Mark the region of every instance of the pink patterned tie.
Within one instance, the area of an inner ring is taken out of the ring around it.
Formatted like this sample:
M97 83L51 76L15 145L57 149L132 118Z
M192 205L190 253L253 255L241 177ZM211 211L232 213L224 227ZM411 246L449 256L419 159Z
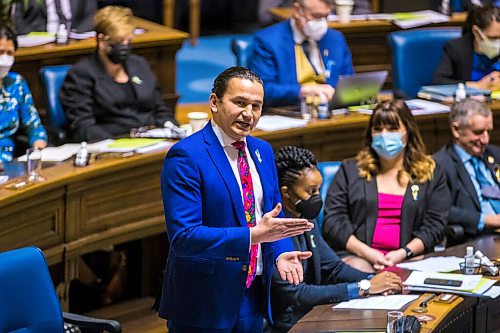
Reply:
M249 228L256 226L255 213L255 202L252 179L245 149L245 141L237 141L231 144L238 150L238 158L237 160L243 195L244 201L244 207L247 224ZM246 287L249 288L255 277L256 266L257 262L258 245L251 245L250 254L250 263L246 283Z

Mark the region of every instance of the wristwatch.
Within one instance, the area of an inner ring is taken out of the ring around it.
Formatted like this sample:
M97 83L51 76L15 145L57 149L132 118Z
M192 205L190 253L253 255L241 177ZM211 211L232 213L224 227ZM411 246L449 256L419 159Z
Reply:
M405 247L402 248L405 250L406 254L406 259L409 259L413 257L414 256L414 252L412 250L405 246Z
M369 292L371 287L371 283L370 281L366 279L362 279L362 280L358 282L358 288L362 293L365 296L369 295Z

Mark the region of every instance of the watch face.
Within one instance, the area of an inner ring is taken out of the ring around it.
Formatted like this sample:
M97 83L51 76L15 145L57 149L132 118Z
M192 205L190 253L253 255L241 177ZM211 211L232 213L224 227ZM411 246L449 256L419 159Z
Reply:
M365 291L370 289L371 285L370 281L365 279L363 280L361 280L359 284L360 289L365 290Z

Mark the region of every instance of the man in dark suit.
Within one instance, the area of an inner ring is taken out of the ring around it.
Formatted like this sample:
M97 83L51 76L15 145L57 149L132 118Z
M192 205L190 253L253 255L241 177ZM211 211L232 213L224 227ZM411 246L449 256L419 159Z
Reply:
M301 97L324 94L328 99L332 99L339 76L353 74L353 69L350 51L345 39L341 32L328 28L327 18L332 8L333 0L293 0L293 15L291 19L273 25L256 33L253 45L253 53L249 60L249 68L254 71L263 79L265 86L266 106L273 106L298 104Z
M500 215L498 210L499 196L498 198L500 171L499 167L500 155L500 148L489 143L490 135L493 129L493 116L487 105L471 99L467 99L454 104L450 112L450 123L453 139L453 143L442 148L434 155L436 163L440 165L445 172L451 196L452 204L448 219L450 224L458 224L463 226L466 236L470 238L500 227Z
M260 118L264 96L262 80L247 68L233 67L222 72L215 80L209 102L213 118L204 128L173 146L165 158L161 181L164 209L170 246L159 312L160 316L166 319L169 332L226 332L253 333L262 332L264 316L272 321L270 310L270 286L272 269L276 266L282 279L297 284L303 279L301 260L310 257L310 252L292 251L291 237L310 230L314 226L305 219L282 219L280 197L272 148L265 141L249 136Z
M33 31L47 31L55 34L60 23L66 24L68 30L73 30L77 32L85 32L93 30L93 18L97 10L97 0L30 0L25 8L25 1L19 1L15 4L14 19L17 34L23 35Z

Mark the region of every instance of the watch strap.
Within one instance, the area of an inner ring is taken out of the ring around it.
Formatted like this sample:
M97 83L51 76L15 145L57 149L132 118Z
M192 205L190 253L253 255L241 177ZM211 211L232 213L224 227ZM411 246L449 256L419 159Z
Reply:
M413 257L414 256L414 252L412 250L405 246L405 247L402 248L405 250L406 254L406 259L409 259Z

